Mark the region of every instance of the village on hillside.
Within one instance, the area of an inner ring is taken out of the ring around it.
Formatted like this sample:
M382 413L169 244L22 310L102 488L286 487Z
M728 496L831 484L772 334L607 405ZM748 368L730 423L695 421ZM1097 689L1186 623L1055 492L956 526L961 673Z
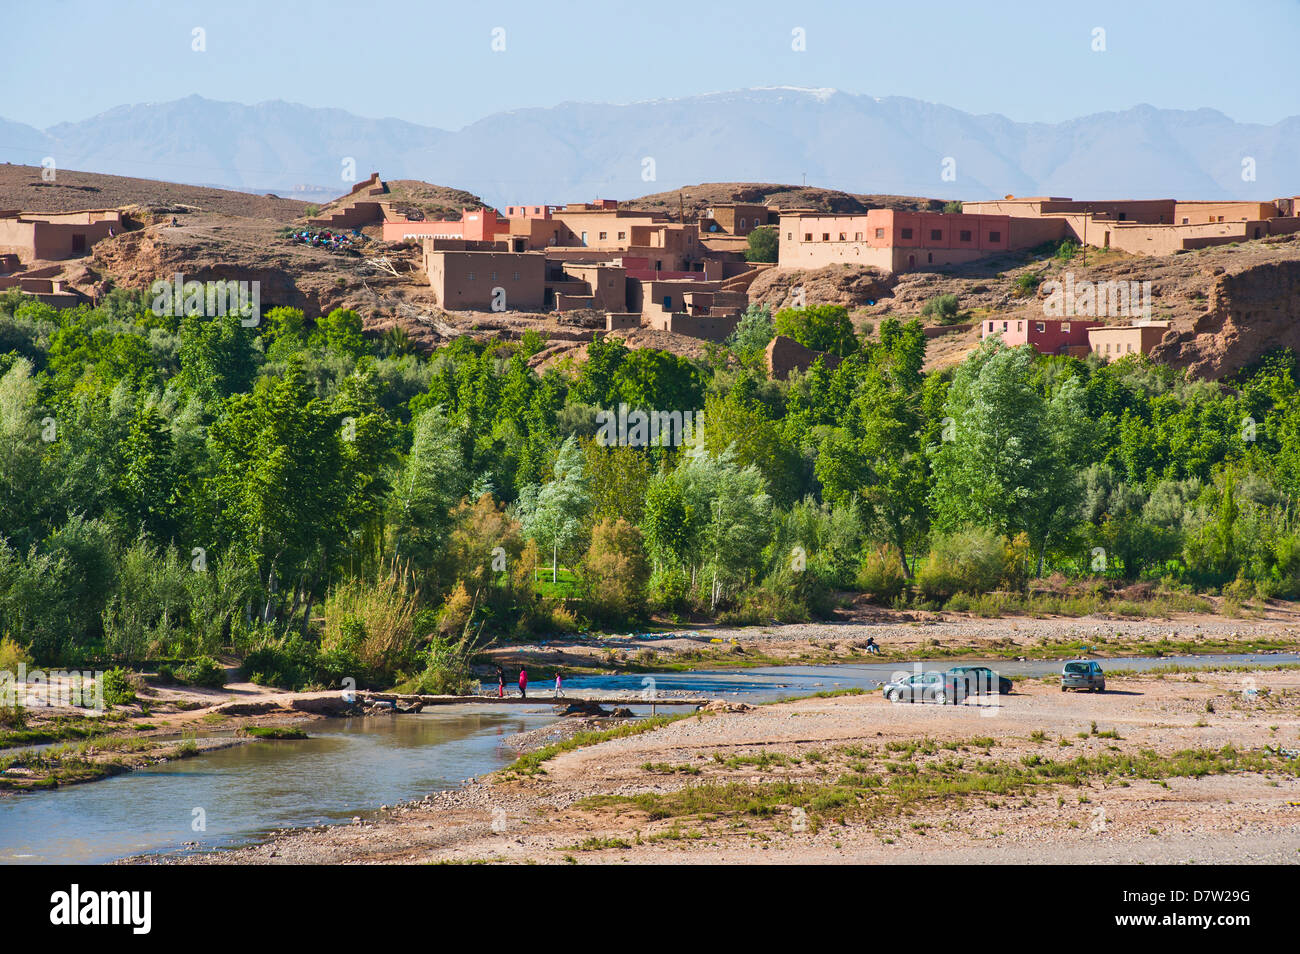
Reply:
M59 309L94 300L115 286L142 287L179 269L199 279L262 280L262 306L303 306L309 315L343 303L350 288L367 294L368 331L382 332L395 325L427 344L462 333L538 327L552 343L543 359L610 332L671 350L728 339L750 306L785 307L833 303L855 307L859 318L894 312L908 281L927 286L935 277L965 277L963 304L1001 278L1010 293L956 315L954 305L925 331L930 338L960 336L957 358L984 338L998 335L1008 345L1028 344L1043 354L1096 355L1105 360L1139 352L1185 365L1187 331L1166 308L1153 312L1149 260L1250 243L1277 248L1288 258L1300 226L1300 196L1256 201L1144 200L1077 200L1060 197L1017 197L949 203L921 199L846 212L798 204L800 196L770 187L712 191L732 198L680 204L615 199L490 207L468 193L406 182L387 183L374 173L322 209L268 195L222 206L220 190L210 190L212 202L131 202L108 208L66 208L68 198L0 212L0 290L17 289ZM1007 274L1016 264L1063 248L1082 262L1113 263L1102 275L1044 282L1044 273ZM777 378L810 366L820 354L779 334L767 344L767 368ZM40 169L5 167L39 187ZM274 262L249 259L249 253L281 253ZM1212 297L1194 289L1190 299L1204 303ZM281 274L268 274L268 265L287 263ZM817 279L831 275L831 294Z

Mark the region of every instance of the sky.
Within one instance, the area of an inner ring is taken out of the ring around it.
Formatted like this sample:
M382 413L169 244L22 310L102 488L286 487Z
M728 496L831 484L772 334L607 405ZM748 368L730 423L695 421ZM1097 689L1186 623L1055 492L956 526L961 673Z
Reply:
M829 87L874 96L908 96L976 113L999 113L1017 121L1054 122L1145 103L1164 108L1214 108L1241 122L1269 124L1300 112L1300 1L1254 0L1247 4L1188 0L1131 0L1065 4L1045 1L876 3L865 0L697 0L685 3L555 0L540 2L348 0L43 0L39 4L7 0L0 21L0 117L41 128L90 117L119 105L172 100L193 94L249 104L278 99L455 130L495 112L572 101L629 102L761 86ZM57 65L71 54L75 66Z

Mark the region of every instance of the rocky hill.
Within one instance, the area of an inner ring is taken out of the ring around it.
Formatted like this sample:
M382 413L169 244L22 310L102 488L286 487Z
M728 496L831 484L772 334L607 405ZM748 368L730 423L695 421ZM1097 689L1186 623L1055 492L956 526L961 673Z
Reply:
M762 203L778 209L810 209L839 214L857 214L873 209L887 208L905 211L941 210L944 204L942 200L910 196L858 194L817 187L762 183L703 183L676 190L656 193L624 201L626 207L664 212L675 218L684 210L688 220L698 216L711 205L732 202Z
M45 181L41 166L0 164L0 209L17 209L34 212L64 212L84 209L131 207L162 209L174 208L197 212L211 212L288 223L302 214L308 203L280 197L153 180L57 169L54 181Z

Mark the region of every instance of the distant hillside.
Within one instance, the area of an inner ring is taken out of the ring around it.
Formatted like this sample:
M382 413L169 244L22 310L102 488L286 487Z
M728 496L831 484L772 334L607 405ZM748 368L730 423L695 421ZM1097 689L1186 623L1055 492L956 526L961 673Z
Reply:
M40 212L60 212L91 208L116 207L129 205L152 206L188 206L200 211L288 222L301 215L307 204L299 201L206 187L58 169L53 182L45 181L41 167L0 164L0 209L17 209Z
M676 217L683 208L689 219L715 204L733 202L756 202L780 209L807 208L833 213L859 213L874 209L886 208L910 211L943 209L944 201L910 196L855 194L817 187L762 183L704 183L626 200L623 204L632 208L665 212Z
M343 193L351 171L359 178L376 169L389 178L457 183L496 206L625 197L696 182L804 182L852 194L922 195L954 200L1040 194L1100 197L1171 197L1217 199L1266 199L1300 192L1300 116L1269 125L1239 123L1212 109L1176 110L1141 106L1054 123L1020 123L996 114L979 115L905 97L874 97L826 89L764 88L626 104L574 103L496 113L453 133L396 119L379 119L276 101L249 106L192 96L178 101L119 107L94 117L41 130L0 119L0 159L37 165L48 155L65 167L186 182L216 182L236 188L271 188L283 195L304 184ZM1253 158L1257 180L1242 180L1244 157Z

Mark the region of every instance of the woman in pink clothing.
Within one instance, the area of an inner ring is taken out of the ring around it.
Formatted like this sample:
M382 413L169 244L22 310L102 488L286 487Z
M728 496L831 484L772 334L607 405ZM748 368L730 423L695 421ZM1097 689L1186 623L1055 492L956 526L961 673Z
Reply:
M521 698L526 698L526 691L528 679L526 671L521 667L518 683L519 682Z

